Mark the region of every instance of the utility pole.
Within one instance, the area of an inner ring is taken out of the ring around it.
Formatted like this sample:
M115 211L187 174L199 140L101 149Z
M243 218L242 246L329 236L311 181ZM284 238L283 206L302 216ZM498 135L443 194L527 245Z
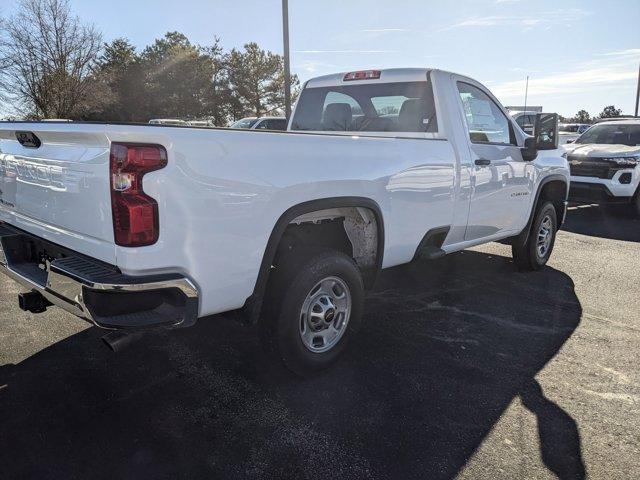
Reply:
M528 90L529 76L527 76L526 79L525 95L524 104L524 110L526 111L528 95Z
M291 86L290 63L289 38L288 4L288 0L282 0L283 31L284 55L284 66L285 110L285 115L288 121L291 115Z
M636 97L635 110L635 117L638 117L639 108L640 94L640 67L639 65L638 77L638 81Z

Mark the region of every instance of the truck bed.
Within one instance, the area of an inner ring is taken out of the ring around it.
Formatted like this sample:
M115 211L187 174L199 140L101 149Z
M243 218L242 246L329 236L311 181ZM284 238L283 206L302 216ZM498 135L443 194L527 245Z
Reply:
M207 285L200 299L200 316L240 308L253 291L268 238L281 215L293 205L322 198L360 196L375 201L389 221L385 223L385 267L410 261L426 230L451 223L456 192L456 162L452 145L444 139L409 138L216 129L80 123L0 123L0 164L2 168L0 219L25 231L117 267L125 274L135 276L166 273L181 273L197 286ZM158 202L160 218L160 237L154 245L137 248L115 246L111 217L109 167L109 149L113 141L164 145L169 158L166 168L144 175L144 191ZM43 143L38 149L23 147L16 139L16 131L33 132Z

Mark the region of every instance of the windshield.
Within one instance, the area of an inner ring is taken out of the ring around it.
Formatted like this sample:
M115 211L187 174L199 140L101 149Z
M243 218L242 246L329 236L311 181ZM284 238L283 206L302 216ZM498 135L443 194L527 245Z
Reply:
M636 124L603 124L593 126L577 139L575 143L582 144L620 144L630 146L640 146L640 123Z
M563 124L559 125L559 132L568 133L578 133L579 131L579 125L570 125L572 124L566 125L561 125Z
M303 90L292 123L292 130L332 131L389 132L437 132L437 121L431 83L421 82L374 83L346 85L318 88L308 88Z
M232 124L230 128L243 129L250 129L259 120L256 118L244 118Z

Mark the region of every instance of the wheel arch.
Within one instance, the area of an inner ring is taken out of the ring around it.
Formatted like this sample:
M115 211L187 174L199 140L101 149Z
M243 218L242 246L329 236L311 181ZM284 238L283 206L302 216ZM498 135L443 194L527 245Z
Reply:
M370 273L363 275L366 289L372 288L382 267L384 248L384 221L381 209L377 202L367 197L331 197L308 201L293 206L286 210L277 220L268 239L253 292L242 308L234 312L243 320L252 324L258 321L261 313L263 301L273 263L276 257L280 243L288 227L297 218L303 215L325 210L339 208L362 208L370 210L374 215L376 222L377 245L375 266Z
M512 244L523 244L527 242L535 215L538 207L541 200L549 200L553 202L555 207L558 221L558 227L560 227L564 221L566 206L569 190L569 182L565 176L558 174L553 174L544 177L538 186L526 226L519 235L513 237Z

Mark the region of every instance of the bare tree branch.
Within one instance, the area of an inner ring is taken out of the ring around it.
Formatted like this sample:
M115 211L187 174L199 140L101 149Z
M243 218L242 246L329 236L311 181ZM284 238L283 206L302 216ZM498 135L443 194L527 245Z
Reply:
M102 47L102 35L92 26L83 25L78 17L72 16L67 0L20 0L20 9L10 20L0 23L0 94L24 106L18 108L23 113L45 118L70 118L77 114L87 102L95 104L96 89L92 87L92 70Z

